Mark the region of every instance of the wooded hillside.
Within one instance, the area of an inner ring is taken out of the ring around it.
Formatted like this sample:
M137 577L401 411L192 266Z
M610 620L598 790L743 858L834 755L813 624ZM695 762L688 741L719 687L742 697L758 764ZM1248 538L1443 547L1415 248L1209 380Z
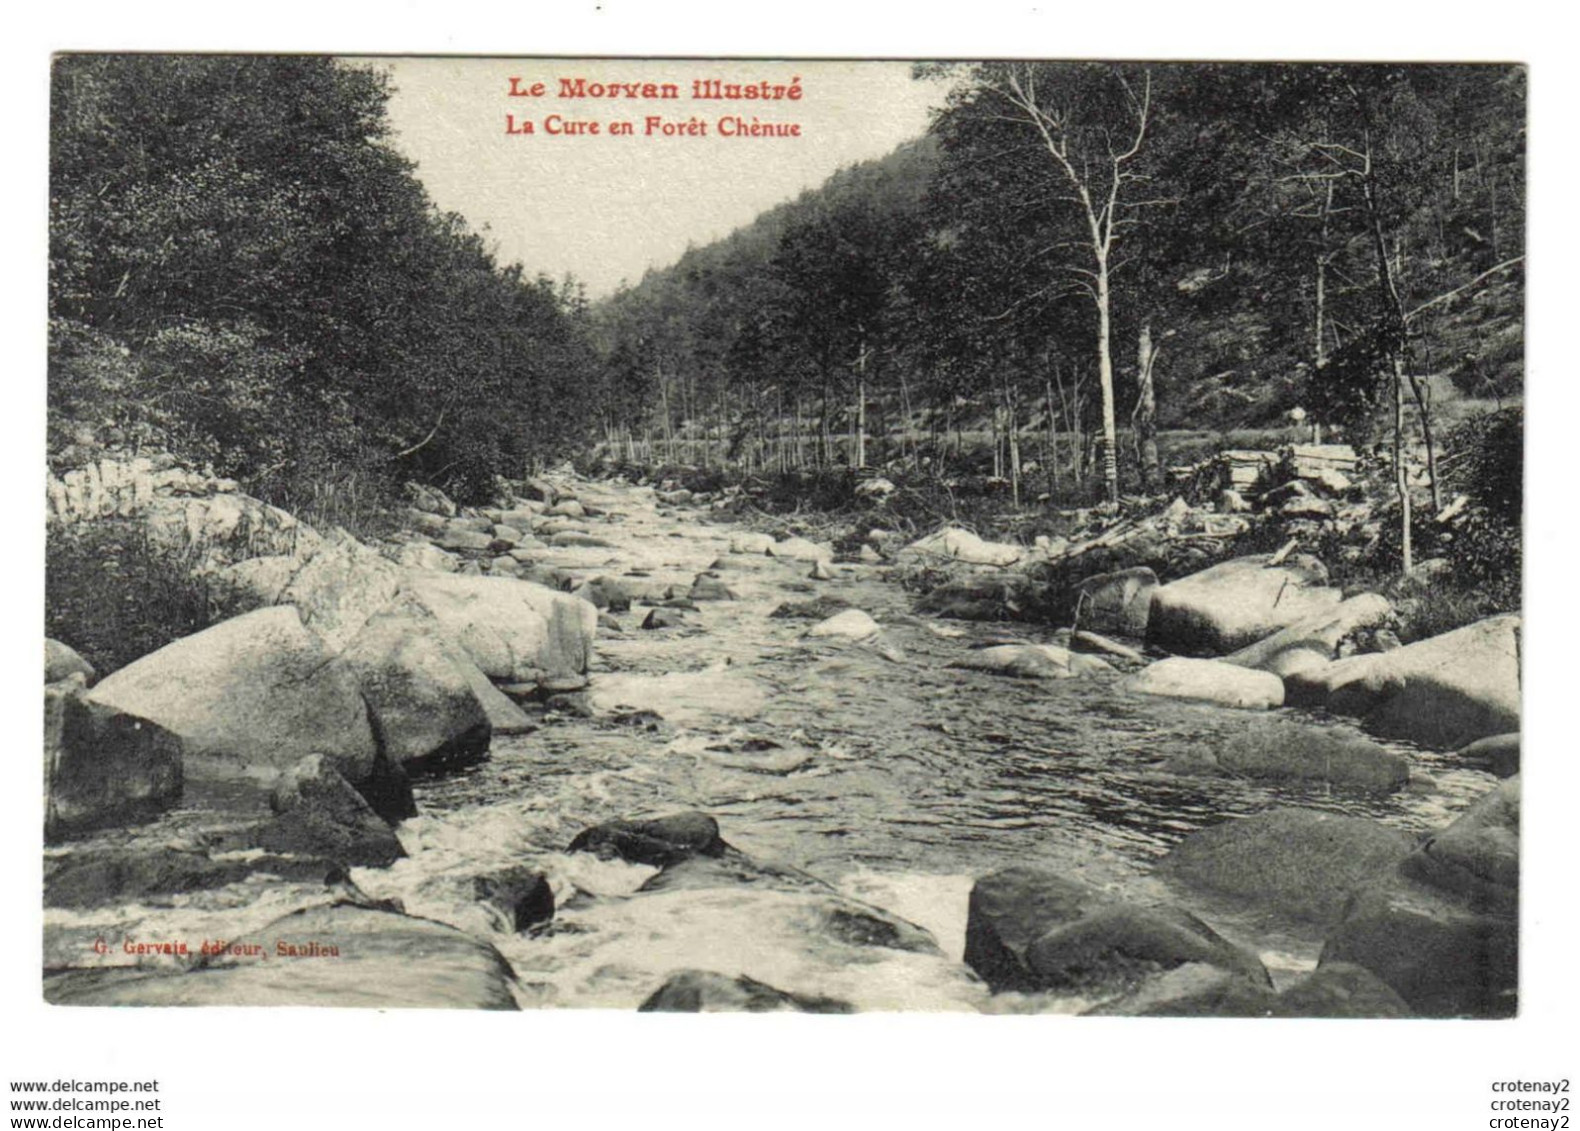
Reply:
M603 424L612 449L694 463L738 462L769 468L935 461L989 439L996 473L1010 475L1031 439L1057 481L1095 476L1109 494L1158 484L1160 430L1226 431L1288 424L1290 413L1361 444L1387 437L1397 407L1411 448L1435 420L1519 399L1522 389L1524 71L1513 67L1015 63L920 68L949 71L957 81L929 136L882 160L859 166L614 297L597 312L611 391Z
M69 467L102 446L163 448L242 480L248 490L280 505L332 521L351 521L407 480L433 481L465 499L488 496L496 474L518 474L530 460L567 453L583 436L584 386L597 372L579 289L497 263L482 239L457 215L440 213L388 135L386 78L373 70L308 57L72 55L55 63L52 93L49 412L51 460Z

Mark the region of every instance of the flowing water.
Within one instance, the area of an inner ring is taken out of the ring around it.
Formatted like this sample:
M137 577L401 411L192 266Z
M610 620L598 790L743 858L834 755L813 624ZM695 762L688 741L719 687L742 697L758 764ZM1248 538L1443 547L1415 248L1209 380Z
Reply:
M420 815L399 830L410 857L387 869L353 873L362 890L488 937L516 967L523 1005L633 1008L677 968L747 974L783 989L842 998L860 1007L1075 1011L1087 1003L1045 996L989 995L961 966L968 889L976 876L1012 864L1037 864L1138 899L1182 898L1150 874L1154 861L1191 830L1273 807L1299 805L1370 817L1414 833L1442 826L1493 781L1442 756L1396 744L1432 784L1381 797L1172 772L1170 759L1265 723L1263 715L1129 694L1117 679L1020 680L948 667L988 638L1043 639L1037 630L915 617L906 595L874 566L836 566L834 581L807 581L808 564L731 556L721 576L739 599L701 603L680 628L640 631L641 610L620 614L622 633L600 632L591 674L592 717L550 713L534 734L497 739L486 763L416 783ZM847 896L927 927L943 953L875 946L831 927L830 896L749 886L636 892L655 869L562 852L576 832L599 821L696 809L716 817L728 842L759 859L806 869ZM555 550L545 560L580 576L608 575L681 588L728 550L733 527L657 506L650 490L614 484L578 484L579 497L609 513L586 526L614 547ZM544 870L560 905L550 928L516 936L471 896L471 876L523 862ZM1257 951L1280 982L1314 965L1322 938L1229 909L1192 906L1225 935ZM144 934L206 926L248 903L234 893L201 893L176 906L50 914L75 933L134 923ZM815 595L837 596L881 623L881 643L805 638L810 621L769 617L777 605ZM1316 726L1353 730L1348 722L1283 711Z

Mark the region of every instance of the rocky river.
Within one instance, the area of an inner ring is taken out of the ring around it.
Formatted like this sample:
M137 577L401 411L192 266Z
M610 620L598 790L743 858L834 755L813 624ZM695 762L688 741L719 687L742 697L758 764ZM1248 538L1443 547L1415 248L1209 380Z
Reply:
M1316 969L1332 918L1288 914L1288 906L1224 898L1181 883L1157 864L1194 831L1291 808L1366 820L1414 839L1447 827L1499 781L1458 754L1364 737L1356 721L1310 709L1247 710L1142 693L1117 656L1074 678L1027 678L957 665L1006 645L1054 642L1052 630L922 616L882 561L827 562L823 554L749 552L762 538L704 507L663 503L651 487L579 480L566 486L589 516L561 522L529 560L572 581L613 578L631 599L604 612L585 676L530 699L523 733L493 733L486 758L412 777L416 813L394 826L403 855L382 867L356 866L330 884L362 906L391 908L464 931L437 948L420 934L394 946L386 966L279 956L254 963L310 986L314 1005L388 1004L367 982L412 961L410 977L428 979L412 1003L637 1009L680 971L706 972L828 1009L1079 1013L1105 1005L1112 987L992 985L964 962L972 886L983 876L1013 867L1056 874L1120 906L1178 908L1263 966L1278 991ZM194 851L235 870L199 882L128 884L55 899L46 912L45 979L56 1001L176 1002L222 1000L125 980L208 964L201 945L252 939L274 952L280 917L323 903L324 875L257 864L261 851L223 837L241 819L184 803L143 824L90 831L45 850L57 870L76 860ZM631 853L567 851L579 834L602 823L685 813L708 814L739 864L738 883L695 878L666 859L635 861ZM1328 778L1201 771L1216 750L1255 743L1374 744L1408 764L1408 779L1387 790L1352 788ZM448 946L461 946L457 970L502 956L508 1000L476 1001L461 987L452 996L425 971ZM541 876L541 914L519 916L488 895L491 876ZM274 1000L258 986L237 982L234 1001ZM871 617L818 631L842 609ZM250 958L227 950L218 963L244 971ZM668 627L642 627L654 607ZM302 928L308 944L334 931Z

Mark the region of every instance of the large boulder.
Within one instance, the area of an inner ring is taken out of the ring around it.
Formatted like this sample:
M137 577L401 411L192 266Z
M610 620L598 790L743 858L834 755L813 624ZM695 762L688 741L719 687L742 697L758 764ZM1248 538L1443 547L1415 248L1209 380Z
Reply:
M223 954L202 959L195 969L118 968L61 971L46 979L45 1000L62 1005L267 1005L414 1008L516 1009L514 975L506 959L491 945L450 926L388 910L342 903L296 910L227 948Z
M283 603L282 596L303 562L291 555L268 555L244 560L209 574L207 580L211 615L226 619L259 609Z
M45 638L45 668L44 683L51 684L67 679L74 675L81 675L85 685L90 686L97 680L97 672L91 664L68 645L52 639Z
M1365 968L1342 962L1333 962L1325 965L1281 992L1273 1004L1272 1015L1282 1017L1339 1018L1394 1018L1411 1016L1410 1007L1392 988Z
M1276 996L1268 985L1219 966L1201 962L1191 962L1176 966L1156 977L1147 980L1127 994L1086 1011L1087 1015L1139 1017L1259 1017L1272 1015Z
M44 905L50 907L83 908L170 900L195 892L229 885L260 873L291 882L327 885L344 882L347 874L344 865L322 858L245 854L216 859L200 851L162 845L134 848L118 845L113 847L81 849L46 861Z
M1195 832L1173 848L1158 865L1159 873L1188 889L1244 905L1293 921L1327 923L1338 918L1351 892L1392 873L1415 845L1408 835L1370 820L1305 809L1280 809L1232 820Z
M526 734L536 731L537 726L521 707L502 691L472 662L471 658L452 644L447 652L457 671L463 676L489 723L492 736L497 737Z
M1411 777L1409 760L1359 735L1347 733L1334 727L1270 717L1251 722L1207 744L1190 749L1180 768L1187 770L1201 768L1259 780L1315 782L1339 789L1373 793L1390 793L1404 787Z
M846 609L814 625L803 634L810 638L841 638L859 641L869 641L877 638L881 633L881 627L868 613L858 609Z
M534 533L542 538L550 538L562 534L577 534L586 535L590 533L586 524L582 522L560 517L536 520L533 525Z
M80 682L73 680L47 686L44 693L45 837L52 841L79 831L145 819L179 802L183 791L183 747L179 738L150 720L85 698Z
M331 654L340 652L372 616L391 602L402 583L402 569L375 551L338 529L326 536L322 544L297 569L275 603L296 606L303 624L323 640Z
M969 899L964 961L995 990L1078 989L1116 992L1146 973L1199 961L1269 985L1266 971L1256 958L1222 939L1202 921L1172 906L1146 907L1127 904L1047 869L1016 865L978 879Z
M396 565L408 570L426 570L449 573L457 570L459 562L456 556L441 549L426 541L410 541L390 548L386 553Z
M306 755L321 754L355 786L361 787L373 778L377 749L355 671L328 653L320 640L303 626L294 606L275 606L236 617L166 646L103 679L89 695L90 702L153 721L182 740L187 797L205 804L235 801L260 806L279 773Z
M834 560L834 552L832 547L814 542L803 537L790 537L774 542L765 552L776 559L809 562Z
M585 672L597 623L597 610L590 602L534 583L511 578L452 575L423 575L410 578L403 593L434 617L442 634L466 653L490 679L507 682L522 682L544 674L564 674Z
M305 557L317 546L321 536L288 513L251 497L234 493L220 493L205 497L159 497L150 501L139 517L152 543L174 560L189 563L195 570L218 570L246 558L275 555Z
M964 657L950 663L950 667L1021 678L1056 679L1112 672L1112 667L1105 661L1093 656L1075 653L1055 645L1023 644L1002 644L972 650Z
M491 533L472 528L461 520L452 518L434 538L435 545L444 550L459 552L481 552L490 549L494 544L494 539Z
M1343 641L1360 631L1386 623L1393 614L1392 606L1386 597L1375 593L1363 593L1344 601L1336 607L1287 627L1266 638L1224 657L1227 662L1274 673L1282 677L1292 671L1335 659Z
M1516 775L1485 794L1448 827L1426 839L1419 848L1400 864L1401 873L1413 880L1457 896L1475 911L1492 911L1512 915L1517 914L1520 872L1520 781Z
M1357 894L1324 943L1319 970L1337 963L1355 964L1377 976L1408 1003L1414 1014L1427 1017L1510 1017L1516 1011L1518 982L1518 916L1513 914L1479 910L1453 895L1395 872Z
M530 530L543 509L541 505L528 503L518 503L515 507L500 511L498 522L523 531Z
M1288 627L1337 608L1342 600L1342 591L1326 586L1327 574L1321 563L1306 555L1295 555L1282 565L1270 566L1268 555L1255 555L1227 561L1154 589L1146 634L1148 641L1171 652L1198 655L1221 655L1236 651Z
M414 772L464 764L482 759L488 749L493 728L467 677L452 660L450 646L438 636L433 619L393 609L369 619L341 655L357 677L380 747L388 760Z
M731 535L729 546L729 552L733 554L749 554L758 555L767 554L774 544L774 538L766 533L740 532Z
M960 528L947 527L910 544L901 551L902 555L929 558L942 558L971 564L1007 567L1021 560L1026 555L1023 547L1009 544L988 542L971 532Z
M402 517L407 527L423 536L431 538L442 534L448 522L445 517L429 513L413 508L407 508L403 513Z
M1507 778L1519 773L1521 766L1521 736L1518 731L1478 739L1461 747L1455 753L1459 758L1500 778Z
M1368 731L1386 737L1403 738L1428 747L1451 749L1483 737L1518 731L1520 720L1520 617L1507 614L1485 620L1401 648L1340 661L1329 684L1326 707L1336 713L1361 716Z
M1392 1018L1411 1016L1409 1006L1387 985L1366 969L1341 962L1324 967L1275 995L1267 985L1225 969L1203 963L1189 963L1150 980L1125 997L1087 1012L1112 1016L1179 1017Z
M1077 988L1112 985L1160 969L1169 969L1188 963L1205 963L1270 986L1268 974L1257 958L1226 941L1198 918L1176 907L1147 907L1115 903L1093 909L1073 923L1056 925L1033 941L1025 950L1025 964L1039 985L1046 988Z
M1018 609L1024 609L1036 597L1035 586L1023 575L995 569L977 568L961 576L953 576L920 597L916 603L917 611L958 620L1001 621Z
M1126 681L1126 687L1138 693L1189 700L1247 709L1268 709L1282 706L1285 686L1280 678L1270 673L1251 670L1220 661L1182 657L1171 657L1152 664Z
M1314 653L1291 654L1290 661L1284 664L1281 674L1285 684L1286 705L1327 710L1335 691L1354 681L1360 691L1365 685L1361 678L1378 653L1359 654L1324 662ZM1369 694L1364 703L1352 691L1345 715L1360 716L1380 699L1380 693Z
M850 1003L831 998L785 992L746 976L729 977L715 972L698 970L682 970L672 975L641 1004L639 1012L767 1012L852 1013L855 1009Z
M1085 912L1106 902L1097 891L1050 870L1029 866L1011 866L976 880L969 897L964 961L995 990L1031 988L1034 982L1023 958L1031 943L1053 927L1078 921Z
M1143 566L1087 577L1076 584L1073 595L1075 622L1081 626L1102 633L1112 633L1140 639L1146 635L1153 592L1158 586L1158 578L1152 569Z
M443 491L430 485L408 482L404 486L404 490L413 508L426 513L446 517L455 517L458 512L458 507Z
M529 478L523 480L519 492L522 498L529 501L541 502L546 505L552 505L560 498L561 493L555 485L541 478Z
M717 857L723 855L727 848L715 819L701 812L689 812L644 820L613 820L584 830L568 845L567 852L592 852L602 857L657 867L666 867L698 855Z
M344 778L318 754L304 759L286 772L270 795L270 804L278 816L252 833L253 844L272 852L333 860L347 866L385 867L406 854L391 828Z

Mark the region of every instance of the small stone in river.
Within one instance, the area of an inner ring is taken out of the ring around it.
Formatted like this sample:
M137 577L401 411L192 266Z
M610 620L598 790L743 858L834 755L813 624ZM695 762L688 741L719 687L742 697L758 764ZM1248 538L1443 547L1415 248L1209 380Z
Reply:
M648 630L681 627L687 623L678 611L664 608L653 608L643 622L641 627Z
M498 911L510 929L519 932L552 919L555 909L555 900L547 878L540 872L525 866L517 865L474 878L474 891L477 899Z
M814 562L814 564L808 576L811 580L823 581L832 580L834 576L826 561L819 559Z
M577 718L592 718L595 713L588 696L582 692L553 694L544 701L546 710Z
M618 858L627 862L659 867L667 867L698 854L716 856L723 854L727 848L715 819L704 813L694 811L643 820L614 820L586 829L575 837L567 847L566 852L589 851L605 858Z
M715 576L704 573L697 576L688 594L688 599L694 602L707 600L732 601L737 599L736 593Z
M1284 683L1278 676L1218 661L1183 657L1171 657L1153 664L1129 680L1130 689L1144 694L1205 702L1245 709L1270 709L1283 705Z
M822 620L850 607L847 601L838 597L821 595L812 600L785 602L774 609L768 616L772 619L801 619Z
M880 628L876 621L867 613L858 609L848 609L815 625L807 631L806 635L813 638L826 637L840 637L856 640L868 640L878 635Z

